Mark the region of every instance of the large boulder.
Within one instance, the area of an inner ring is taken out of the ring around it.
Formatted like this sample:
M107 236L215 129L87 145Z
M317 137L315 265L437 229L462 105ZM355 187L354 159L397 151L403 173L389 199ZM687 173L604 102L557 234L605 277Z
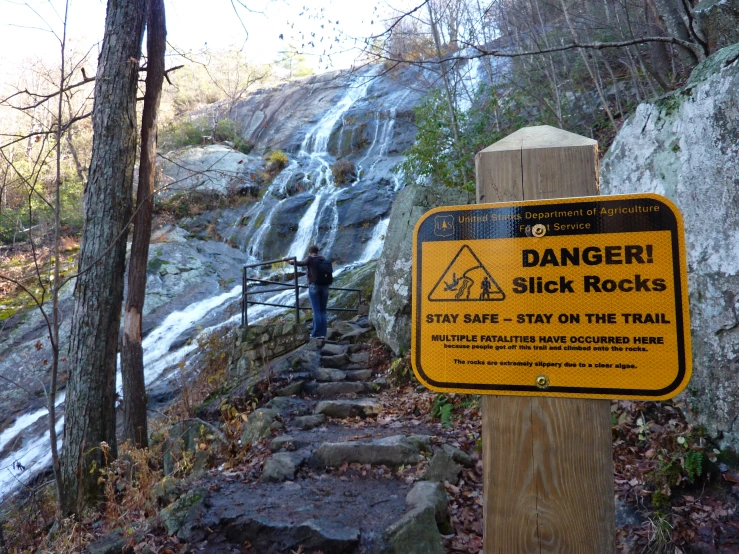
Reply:
M739 276L739 126L739 44L718 52L696 68L687 86L652 103L641 104L622 128L602 163L602 192L606 194L653 192L667 196L680 207L685 221L694 369L692 379L686 391L691 418L714 434L723 436L725 443L735 447L739 446L739 426L735 425L739 415Z
M167 199L177 194L198 192L225 195L231 193L256 195L262 183L260 175L264 164L259 157L246 155L224 144L189 147L167 154L162 164L162 173L159 184L164 187L156 194L155 200Z
M703 30L710 52L729 46L739 42L739 0L703 0L692 10L699 21L699 26Z
M466 205L474 202L474 195L466 191L441 187L414 186L407 187L399 193L393 205L382 255L379 261L375 275L375 286L370 307L370 320L376 329L379 338L394 350L396 355L406 352L410 349L412 274L412 235L415 224L426 211L439 206L456 205Z

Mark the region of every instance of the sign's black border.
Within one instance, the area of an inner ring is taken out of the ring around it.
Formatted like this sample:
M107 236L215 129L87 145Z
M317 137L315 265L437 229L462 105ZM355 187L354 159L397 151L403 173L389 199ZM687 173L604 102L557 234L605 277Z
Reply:
M624 199L610 199L594 197L570 202L534 204L523 203L519 206L494 207L494 205L480 205L476 208L460 210L438 211L424 215L419 227L416 240L417 280L414 287L416 328L415 339L415 366L425 383L439 388L467 390L532 392L537 395L578 394L650 397L660 397L668 395L680 387L686 374L686 360L682 292L681 266L678 223L671 207L655 198L647 197ZM516 238L529 236L519 227L525 222L524 213L563 211L598 208L630 208L638 206L649 208L658 205L659 212L649 211L603 217L597 215L568 218L568 223L591 223L590 228L566 232L549 232L547 236L561 236L629 232L670 231L672 248L678 354L678 369L675 380L661 390L550 386L544 391L533 385L514 385L441 382L428 378L421 365L421 288L422 246L423 242L459 240L500 239ZM470 223L455 225L455 232L452 236L440 237L433 235L433 223L426 225L441 214L457 216L460 212L473 217ZM497 222L475 223L474 217L495 214L501 218Z

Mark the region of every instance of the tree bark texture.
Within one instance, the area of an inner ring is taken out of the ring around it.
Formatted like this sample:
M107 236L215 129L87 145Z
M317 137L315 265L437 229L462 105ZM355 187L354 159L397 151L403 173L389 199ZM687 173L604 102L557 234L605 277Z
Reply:
M89 176L84 198L85 221L79 259L69 346L69 378L66 395L64 440L61 457L62 495L59 505L65 515L77 512L97 501L102 491L97 470L105 466L109 458L117 454L115 430L115 389L116 359L125 268L126 228L131 212L131 196L137 137L136 100L138 70L146 0L108 0L104 38L98 64L93 115L93 143ZM109 449L101 448L101 442L107 442Z
M142 120L140 167L133 235L128 271L128 286L121 346L121 366L123 386L124 437L138 447L148 447L148 434L141 326L146 287L146 272L151 232L153 207L153 193L156 176L156 164L158 113L165 70L166 30L165 9L163 0L149 0L147 27L147 73Z

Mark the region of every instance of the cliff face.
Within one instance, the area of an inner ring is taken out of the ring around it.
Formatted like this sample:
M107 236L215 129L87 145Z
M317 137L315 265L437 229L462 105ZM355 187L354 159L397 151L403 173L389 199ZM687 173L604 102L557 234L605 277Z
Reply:
M255 144L256 151L261 152L272 149L279 149L294 153L299 152L306 135L330 111L337 108L347 94L355 93L355 99L338 121L339 125L331 134L327 151L334 157L357 154L372 145L376 124L391 118L396 119L391 142L395 153L402 152L412 143L415 133L412 118L412 108L429 86L422 85L423 72L414 68L407 68L386 74L378 69L353 74L337 72L329 73L260 90L234 106L231 118L243 124L243 136ZM360 90L367 84L367 91Z
M723 435L725 442L734 447L739 447L739 251L739 93L739 44L721 50L697 67L686 87L654 102L640 105L621 130L602 163L602 194L655 192L671 198L682 210L686 227L694 369L692 379L686 394L693 419L714 434Z

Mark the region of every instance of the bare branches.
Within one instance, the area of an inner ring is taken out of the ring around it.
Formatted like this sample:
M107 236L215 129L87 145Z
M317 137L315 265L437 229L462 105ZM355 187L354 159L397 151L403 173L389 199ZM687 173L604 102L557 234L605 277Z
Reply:
M501 50L489 50L479 46L470 44L465 45L475 49L480 54L475 56L454 56L458 59L462 59L484 56L506 57L511 58L526 56L532 56L565 51L578 48L600 50L614 48L621 48L641 44L645 44L653 42L666 43L682 46L691 50L696 51L700 47L694 43L673 37L660 36L646 37L614 42L588 42L584 43L576 41L564 45L541 49L517 52L508 52Z
M164 71L164 78L167 80L168 84L172 85L172 83L170 79L169 78L169 73L180 69L184 67L184 64L179 64L181 65L174 66Z
M43 300L38 298L30 289L19 280L4 274L0 273L0 279L11 283L25 292L32 300L42 315L49 331L51 337L51 322L43 307Z
M29 89L20 90L5 98L0 100L0 105L4 104L22 111L26 111L34 109L38 107L61 94L68 92L74 89L95 81L95 77L85 77L83 80L68 86L61 90L56 90L48 94L43 94L27 90ZM35 101L29 105L19 106L13 106L8 103L13 99L21 95L25 95L35 99Z
M401 22L407 17L411 16L426 6L431 0L425 0L419 5L418 5L412 9L404 12L395 17L393 22L386 30L381 33L373 35L367 38L367 42L371 41L390 35Z
M0 144L0 150L17 143L33 137L41 136L56 135L57 131L55 126L51 128L43 131L33 132L21 135L4 134L0 134L0 136L11 137L15 137L15 139L4 144ZM92 115L92 111L90 111L78 116L76 116L67 121L61 128L61 132L64 133L70 128L70 126L77 122L88 118Z
M401 57L377 53L369 54L380 60L402 64L422 66L436 66L449 61L464 61L489 56L501 58L515 58L548 54L577 49L585 49L600 50L625 47L656 42L678 45L693 50L701 48L694 43L672 37L660 36L645 37L613 42L584 42L574 41L570 43L552 47L520 51L511 51L507 49L491 49L475 44L470 43L459 39L460 44L476 52L472 54L467 54L461 51L443 55L432 59L410 60Z

